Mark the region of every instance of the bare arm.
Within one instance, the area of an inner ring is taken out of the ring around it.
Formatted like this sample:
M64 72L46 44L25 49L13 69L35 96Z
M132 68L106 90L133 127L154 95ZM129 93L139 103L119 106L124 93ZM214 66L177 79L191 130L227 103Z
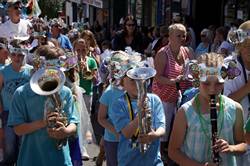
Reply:
M57 125L60 127L56 128L48 128L47 130L50 137L57 139L63 139L73 135L76 133L77 128L76 124L73 123L69 124L66 128L62 122L57 121L56 124Z
M146 134L140 134L139 137L138 141L141 143L146 144L150 143L157 139L158 139L165 134L165 128L161 127L160 127L155 130L157 131L152 130L152 131Z
M190 47L185 47L187 48L188 56L189 60L190 60L194 59L195 54L193 49Z
M181 153L181 147L183 144L185 137L187 127L187 123L184 110L182 109L180 109L177 113L177 114L175 118L173 128L170 139L169 146L168 154L170 158L176 162L178 164L182 166L203 166L204 164L196 162L197 161L192 160L186 156L182 151Z
M30 123L25 123L15 126L14 125L14 130L17 135L20 136L27 134L29 134L38 130L42 128L46 127L46 122L43 120L37 120L39 121L35 121Z
M243 128L244 124L243 115L243 110L242 106L238 103L236 103L236 121L234 127L234 134L235 144L237 145L230 145L232 149L232 151L231 152L236 154L240 154L246 152L247 148L244 138L244 126Z
M250 93L250 80L248 80L247 84L243 85L241 88L234 92L230 94L229 95L230 98L238 102L239 102L246 96Z
M138 116L133 120L125 127L121 130L122 134L128 139L129 139L135 134L138 127L138 124L139 120Z
M98 114L98 121L100 124L101 125L105 128L107 129L116 135L117 135L117 133L114 127L107 119L107 115L108 107L102 104L100 104Z
M167 56L164 51L164 48L160 49L162 50L159 50L155 57L154 64L155 68L157 72L155 77L154 78L155 80L161 84L175 85L176 82L175 79L170 79L164 76L164 72L166 64L166 58L167 60L166 56Z

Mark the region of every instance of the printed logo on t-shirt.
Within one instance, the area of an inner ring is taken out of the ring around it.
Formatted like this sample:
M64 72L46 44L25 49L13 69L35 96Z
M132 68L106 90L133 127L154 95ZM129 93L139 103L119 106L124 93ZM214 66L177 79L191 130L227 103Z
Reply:
M27 82L30 81L26 78L17 78L19 79L14 79L7 81L6 82L4 86L5 86L4 90L5 90L6 95L8 95L8 97L12 97L12 96L17 88L23 85Z

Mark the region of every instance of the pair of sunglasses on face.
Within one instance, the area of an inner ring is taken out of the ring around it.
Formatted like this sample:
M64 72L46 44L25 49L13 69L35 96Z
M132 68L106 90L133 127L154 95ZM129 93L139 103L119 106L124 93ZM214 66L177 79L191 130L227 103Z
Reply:
M126 24L126 26L133 27L136 25L134 24Z

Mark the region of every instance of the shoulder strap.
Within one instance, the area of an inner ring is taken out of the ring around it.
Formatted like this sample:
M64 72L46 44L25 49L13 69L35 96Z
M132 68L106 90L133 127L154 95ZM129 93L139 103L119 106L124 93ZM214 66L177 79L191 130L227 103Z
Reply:
M131 122L134 118L134 109L133 111L131 100L128 94L129 93L125 93L125 98L127 102L128 107L129 115ZM136 133L131 137L133 138L131 138L134 143L137 139L139 134L139 129L137 129Z

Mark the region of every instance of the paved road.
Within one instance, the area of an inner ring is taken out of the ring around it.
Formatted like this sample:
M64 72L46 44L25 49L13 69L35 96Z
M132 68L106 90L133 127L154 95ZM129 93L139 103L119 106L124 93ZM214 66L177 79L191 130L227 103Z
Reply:
M96 166L94 159L98 154L99 152L99 146L95 145L97 144L91 143L93 144L88 144L87 146L87 150L90 157L90 160L86 161L83 161L84 166ZM106 163L105 160L102 166L106 166Z
M94 143L90 144L87 145L87 150L90 157L90 160L88 161L83 161L84 165L85 166L96 166L94 158L99 154L99 146ZM103 131L101 130L103 130L99 124L97 122L97 118L95 113L95 117L93 114L91 117L92 126L95 134L95 138L96 142L99 142ZM106 162L104 161L102 166L106 166Z

